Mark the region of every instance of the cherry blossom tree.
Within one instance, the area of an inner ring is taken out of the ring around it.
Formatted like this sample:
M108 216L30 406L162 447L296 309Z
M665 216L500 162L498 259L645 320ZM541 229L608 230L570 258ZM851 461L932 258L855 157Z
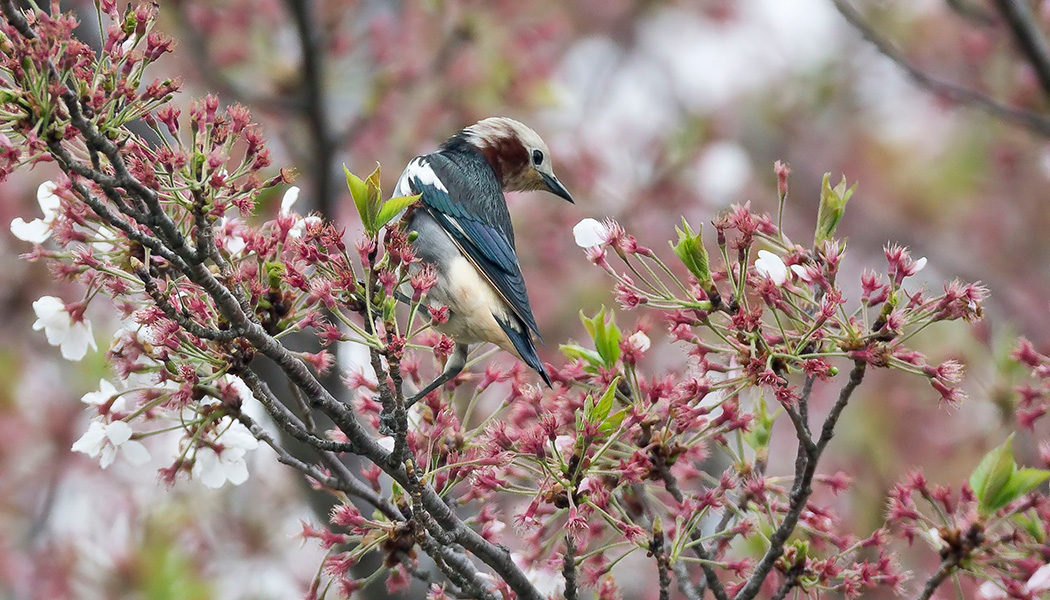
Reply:
M784 226L790 169L777 162L775 213L735 203L704 228L683 219L669 248L653 249L615 220L584 219L572 232L588 261L605 274L621 311L586 305L580 314L585 339L561 344L550 390L539 386L525 369L474 356L473 370L412 405L412 394L437 374L453 343L438 330L448 311L427 301L435 273L421 267L396 217L416 199L385 197L380 168L363 178L345 170L345 183L364 232L354 234L329 215L300 214L291 172L275 167L263 134L248 109L207 94L182 111L174 102L180 83L170 78L151 79L174 44L157 29L155 8L99 3L99 50L77 39L73 16L21 9L3 0L0 175L52 161L62 174L38 188L40 214L15 217L10 231L80 297L72 302L45 295L32 304L39 329L66 360L81 361L96 344L88 308L118 316L121 324L104 354L112 373L81 398L93 420L70 448L110 465L142 466L165 438L173 449L159 475L167 483L188 479L213 488L244 483L251 476L245 456L261 447L333 499L327 523L303 523L301 536L326 552L306 597L405 591L418 580L431 598L629 597L640 579L659 598L736 598L882 594L930 599L950 578L988 597L1025 597L1044 592L1050 503L1039 488L1050 472L1016 464L1011 438L991 450L953 486L931 483L916 469L890 490L883 522L859 534L846 528L833 499L851 486L850 477L824 468L841 419L872 372L883 371L922 387L927 402L953 408L965 401L960 361L930 359L917 347L922 333L980 321L988 291L981 283L947 282L932 291L915 280L928 263L897 244L885 245L884 261L848 282L842 274L846 245L837 232L856 187L822 178L814 232ZM1046 413L1048 358L1023 342L1013 360L1033 373L1018 406L1029 429ZM915 543L937 560L935 570L909 574L896 552ZM663 323L685 366L655 359L655 322ZM338 360L356 352L365 357L363 368L346 368ZM257 209L264 196L282 196L278 211ZM645 315L634 325L622 325L628 310ZM284 380L279 388L267 375L275 369Z

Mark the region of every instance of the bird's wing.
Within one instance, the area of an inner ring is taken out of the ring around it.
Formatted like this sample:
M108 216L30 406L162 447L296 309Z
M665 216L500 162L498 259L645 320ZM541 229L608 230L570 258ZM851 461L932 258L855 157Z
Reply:
M421 194L422 204L449 235L465 256L491 285L524 325L541 339L529 302L525 283L516 255L510 217L500 185L491 174L491 168L484 162L474 165L463 163L464 157L451 160L440 152L412 159L398 183L398 193ZM485 161L479 156L477 161Z

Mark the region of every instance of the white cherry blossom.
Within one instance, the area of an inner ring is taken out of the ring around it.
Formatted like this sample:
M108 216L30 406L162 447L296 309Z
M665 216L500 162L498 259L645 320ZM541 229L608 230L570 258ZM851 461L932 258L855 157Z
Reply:
M33 330L38 331L43 329L50 345L60 347L62 355L65 359L73 361L80 361L86 354L88 348L97 349L92 330L91 323L85 317L75 321L64 304L59 298L52 296L43 296L32 304L38 320L33 325Z
M45 242L51 236L51 225L57 216L61 202L59 197L54 193L58 185L52 181L47 181L38 186L37 200L44 217L27 222L21 217L15 218L11 223L10 228L13 235L21 240L38 244Z
M105 379L100 379L98 391L88 393L81 397L81 401L88 405L101 406L113 400L109 410L121 412L125 409L125 402L123 397L114 385L109 381Z
M191 475L209 488L218 488L223 486L227 481L234 485L240 485L248 479L249 474L245 459L246 452L258 448L258 441L244 425L225 416L216 428L223 433L214 442L216 446L205 445L197 449Z
M133 466L141 466L150 460L149 452L142 443L131 439L132 433L132 427L123 421L116 421L106 424L99 421L93 421L85 434L72 445L71 451L80 452L92 457L100 456L100 466L104 469L108 468L114 461L119 453Z

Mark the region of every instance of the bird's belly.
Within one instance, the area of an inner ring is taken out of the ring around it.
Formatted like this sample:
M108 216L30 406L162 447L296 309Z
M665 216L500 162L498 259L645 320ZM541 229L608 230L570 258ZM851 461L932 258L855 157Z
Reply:
M516 325L514 318L509 318L509 309L491 286L464 256L456 256L446 263L439 276L439 282L430 292L429 297L438 303L448 306L450 312L449 321L438 329L464 343L491 342L515 354L515 350L495 317Z

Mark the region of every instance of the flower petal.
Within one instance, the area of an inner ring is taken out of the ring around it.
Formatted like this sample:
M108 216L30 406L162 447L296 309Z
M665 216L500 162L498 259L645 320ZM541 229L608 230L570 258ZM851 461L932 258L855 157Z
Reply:
M78 440L73 443L71 451L83 453L93 457L98 455L106 438L106 428L100 421L92 421L88 429Z
M15 237L23 241L38 244L44 243L51 236L50 225L41 219L35 219L29 222L24 221L21 217L15 219L11 222L10 229Z
M92 330L90 322L86 320L78 323L74 323L66 330L65 335L60 342L62 355L65 359L73 361L80 361L86 354L89 347L97 350L97 346L93 337Z
M759 250L758 253L759 258L755 262L755 267L758 272L772 280L775 285L783 285L787 279L787 268L779 256L765 250Z
M236 460L230 461L224 463L225 469L225 475L228 481L234 485L239 485L245 482L249 476L249 472L246 463L242 457Z
M573 228L573 232L576 244L581 247L586 248L598 246L606 241L608 231L607 227L595 219L591 218L584 218Z
M291 186L285 193L282 199L280 211L280 215L287 215L291 214L291 209L297 201L300 193L300 188L297 186Z
M117 447L110 445L106 445L102 447L100 459L100 464L101 468L106 469L114 462L117 454Z
M130 440L131 436L133 432L131 427L125 421L114 421L105 426L105 435L114 446L119 446Z
M1026 589L1030 592L1037 595L1050 589L1050 564L1045 564L1036 570L1026 583Z
M58 185L52 181L45 181L38 187L37 194L37 198L38 204L43 214L43 221L49 225L56 217L61 204L61 199L54 191L58 189Z
M98 391L86 393L81 399L82 403L93 405L103 405L110 401L117 393L115 387L107 379L100 379Z
M151 457L145 445L137 441L131 440L121 445L120 449L125 459L133 466L141 466L149 462Z
M193 470L193 475L204 485L209 488L215 489L221 487L226 482L226 475L225 470L217 454L210 448L205 447L197 449Z

